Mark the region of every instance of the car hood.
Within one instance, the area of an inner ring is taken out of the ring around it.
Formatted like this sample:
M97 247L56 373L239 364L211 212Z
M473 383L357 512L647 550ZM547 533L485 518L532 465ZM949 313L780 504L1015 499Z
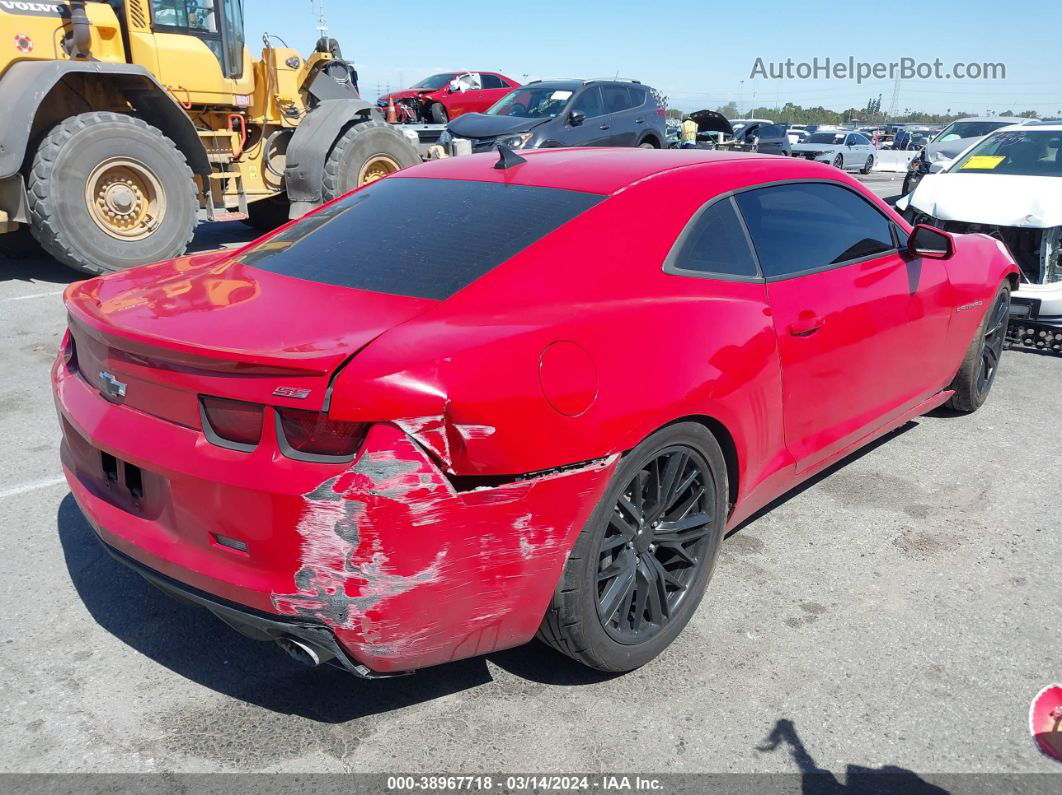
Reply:
M278 367L310 373L327 373L379 335L438 304L434 301L332 286L268 272L238 262L239 255L226 253L179 258L74 284L66 291L65 302L72 316L117 347L133 350L153 349L171 361L193 360L210 369L230 369L253 365Z
M1048 228L1062 225L1062 177L1051 177L944 172L924 176L905 203L925 214L940 220L1019 227Z
M690 117L698 126L698 132L720 132L732 136L734 133L731 123L721 114L715 111L705 109L691 113Z
M513 134L529 131L550 120L546 118L539 119L496 115L480 113L467 113L455 119L447 126L451 134L469 138L490 138L502 135Z
M396 91L380 96L377 101L378 104L387 104L389 99L396 100L414 98L421 95L431 94L435 93L438 89L408 89L406 90Z

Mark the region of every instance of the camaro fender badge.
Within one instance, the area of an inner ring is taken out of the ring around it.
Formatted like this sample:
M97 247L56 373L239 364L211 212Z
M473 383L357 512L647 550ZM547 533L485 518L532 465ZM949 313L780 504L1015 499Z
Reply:
M126 394L127 384L120 381L111 373L107 371L101 371L99 374L101 392L106 396L118 399L124 398Z
M983 300L979 300L974 302L960 306L956 307L956 311L964 311L972 309L983 305Z
M311 391L310 389L283 386L279 386L271 393L275 396L297 399L304 399L308 397Z

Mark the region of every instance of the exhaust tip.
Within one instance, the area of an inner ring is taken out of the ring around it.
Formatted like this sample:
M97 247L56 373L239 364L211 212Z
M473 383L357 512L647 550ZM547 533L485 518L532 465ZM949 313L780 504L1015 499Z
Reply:
M329 651L300 639L292 637L282 637L277 640L277 644L291 657L297 661L310 667L316 667L335 656Z

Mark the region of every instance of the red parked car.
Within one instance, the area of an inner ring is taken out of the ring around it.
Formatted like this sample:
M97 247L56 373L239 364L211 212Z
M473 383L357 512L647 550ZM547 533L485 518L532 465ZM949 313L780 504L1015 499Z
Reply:
M405 90L392 92L378 98L377 103L383 110L392 99L398 107L401 121L413 122L444 123L465 113L485 111L514 88L521 84L498 72L444 72L428 77Z
M62 462L72 493L108 550L155 583L311 663L329 661L365 677L393 674L525 643L536 636L593 668L619 672L644 664L672 642L700 602L725 534L773 499L870 440L941 404L969 412L983 403L995 379L1017 267L996 240L911 226L852 178L826 165L767 156L680 150L558 149L445 159L413 167L340 198L243 249L167 261L74 284L65 295L70 327L51 375L63 432Z

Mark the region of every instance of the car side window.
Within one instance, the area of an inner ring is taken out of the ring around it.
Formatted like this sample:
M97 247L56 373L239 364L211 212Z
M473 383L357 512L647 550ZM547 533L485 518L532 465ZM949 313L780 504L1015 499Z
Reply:
M759 270L732 197L728 197L709 204L694 217L681 235L665 266L666 271L678 270L725 276L755 278L759 276Z
M604 96L604 103L606 112L611 113L621 112L631 107L631 98L626 86L620 85L606 85L602 88Z
M825 183L792 183L745 191L737 194L736 200L749 231L765 277L784 277L883 254L896 248L889 219L865 200L847 188Z
M481 74L482 88L485 89L499 89L509 87L498 76L489 74Z
M647 91L643 88L633 86L629 86L628 90L630 97L630 107L637 108L645 104L647 99Z
M591 118L603 115L604 111L601 95L600 88L596 86L591 86L584 91L575 101L572 107L572 111L582 112L587 118Z

